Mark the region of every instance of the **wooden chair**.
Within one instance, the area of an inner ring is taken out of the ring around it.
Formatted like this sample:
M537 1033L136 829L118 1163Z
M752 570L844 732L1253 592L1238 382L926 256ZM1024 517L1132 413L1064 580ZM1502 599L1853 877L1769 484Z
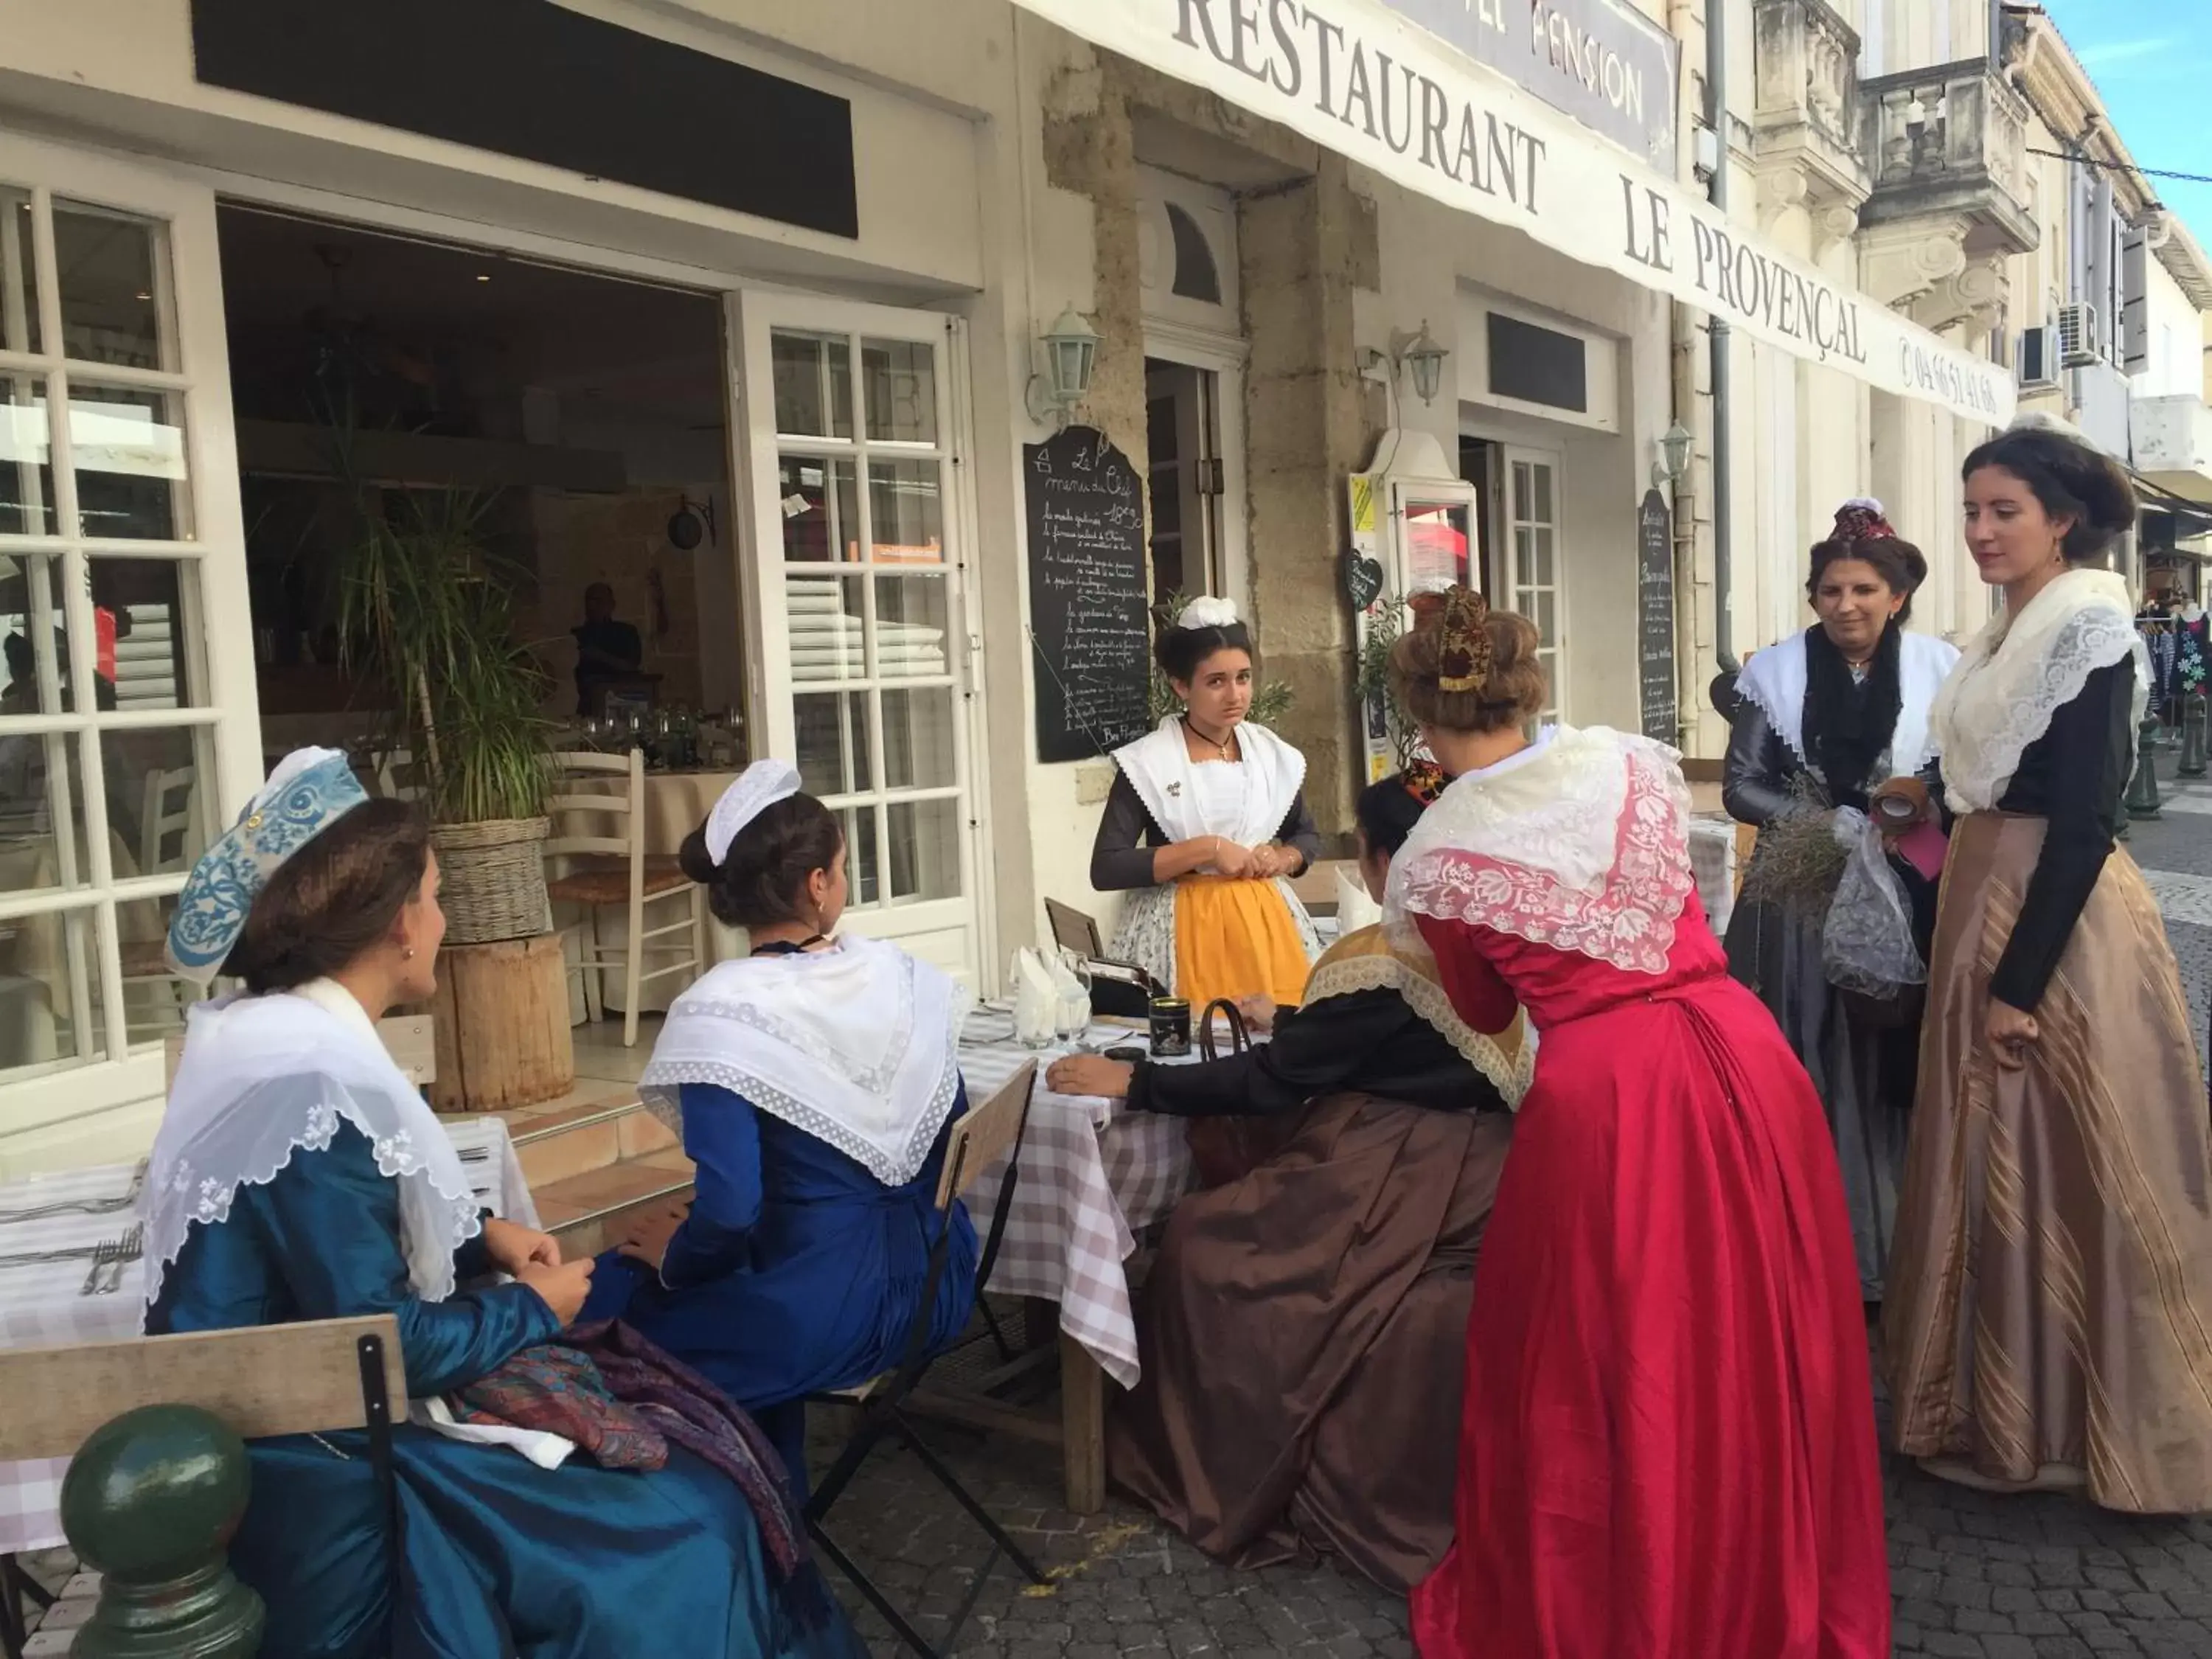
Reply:
M142 877L185 870L192 861L196 769L189 767L147 772L140 822L137 873ZM127 1033L131 1042L148 1040L182 1029L185 1009L198 994L191 982L173 975L167 964L161 939L124 941L122 948Z
M370 1460L391 1523L392 1571L398 1572L397 1489L391 1461L393 1410L404 1411L407 1393L396 1319L382 1316L120 1340L63 1347L0 1350L0 1397L9 1404L0 1418L0 1462L73 1457L94 1433L129 1412L152 1406L189 1406L208 1413L244 1438L367 1430ZM18 1659L26 1640L17 1590L27 1583L11 1558L0 1558L0 1651ZM135 1587L140 1594L181 1594L179 1584ZM141 1526L155 1518L149 1508L133 1519Z
M1055 943L1062 948L1073 951L1087 961L1103 959L1106 951L1097 921L1088 914L1048 897L1044 902L1047 916Z
M985 1103L965 1114L951 1129L935 1202L943 1223L929 1258L921 1297L907 1334L899 1365L860 1385L812 1396L812 1401L858 1407L860 1417L836 1459L811 1492L806 1509L806 1525L817 1547L886 1620L900 1640L922 1659L948 1655L1002 1553L1036 1585L1048 1583L1045 1575L921 1437L904 1407L942 1351L930 1346L930 1333L950 1250L951 1207L986 1171L1004 1158L1006 1168L977 1267L975 1296L980 1307L998 1254L1018 1180L1019 1155L1038 1068L1032 1060ZM969 1584L940 1647L933 1648L825 1531L826 1516L872 1450L886 1436L900 1438L992 1540L993 1551Z
M625 757L570 751L554 756L554 793L548 805L556 831L544 848L548 860L586 860L583 866L561 873L548 883L550 899L583 907L585 919L568 931L578 934L579 956L570 970L582 974L587 1015L596 1020L604 1012L604 989L597 976L611 968L623 972L625 992L624 1047L635 1046L641 987L654 981L678 975L696 975L706 961L702 894L670 859L648 858L644 845L644 763L642 751L633 748ZM610 955L600 945L598 916L602 907L626 905L628 928L623 949ZM646 928L647 908L673 900L683 904L683 919ZM621 835L592 834L591 817L619 817ZM678 958L649 971L642 965L647 954ZM588 786L611 777L622 781L618 791L592 790ZM676 935L689 935L689 944L672 942Z

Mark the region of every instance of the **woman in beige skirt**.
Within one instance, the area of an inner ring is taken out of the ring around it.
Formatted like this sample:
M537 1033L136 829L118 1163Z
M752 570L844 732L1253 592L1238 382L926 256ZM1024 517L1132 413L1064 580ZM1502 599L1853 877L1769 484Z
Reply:
M2076 1488L2106 1508L2151 1514L2212 1510L2212 1166L2203 1084L2176 966L2155 900L2114 836L2149 677L2124 583L2099 565L2136 509L2126 477L2112 461L2061 432L2018 428L1976 450L1965 465L1966 541L1985 583L2003 587L2002 611L1972 643L1935 706L1943 791L1955 820L1929 969L1929 1003L1883 1333L1899 1448L1939 1475L1987 1489Z

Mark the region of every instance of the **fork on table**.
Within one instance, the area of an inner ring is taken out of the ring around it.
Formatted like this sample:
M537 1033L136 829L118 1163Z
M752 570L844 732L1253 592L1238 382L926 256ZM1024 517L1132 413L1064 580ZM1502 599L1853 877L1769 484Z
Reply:
M102 1242L94 1248L89 1271L80 1290L80 1297L111 1294L118 1290L124 1273L130 1264L138 1260L143 1250L143 1224L135 1225L119 1239Z

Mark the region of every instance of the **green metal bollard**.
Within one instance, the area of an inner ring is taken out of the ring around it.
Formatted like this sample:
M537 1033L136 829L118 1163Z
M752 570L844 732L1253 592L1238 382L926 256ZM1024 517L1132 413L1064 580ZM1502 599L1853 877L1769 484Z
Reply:
M2161 817L2160 798L2152 743L2158 725L2154 718L2146 717L2140 725L2136 770L2126 793L2124 804L2131 820L2154 821Z
M232 1575L225 1553L246 1511L250 1471L244 1442L222 1421L198 1407L164 1404L126 1413L95 1431L70 1464L61 1494L61 1519L69 1542L84 1566L103 1575L98 1606L71 1647L72 1659L256 1659L264 1635L266 1612L258 1596Z
M2177 771L2179 776L2194 778L2205 776L2208 770L2207 732L2209 714L2212 714L2205 696L2200 692L2185 696L2183 701L2183 744Z

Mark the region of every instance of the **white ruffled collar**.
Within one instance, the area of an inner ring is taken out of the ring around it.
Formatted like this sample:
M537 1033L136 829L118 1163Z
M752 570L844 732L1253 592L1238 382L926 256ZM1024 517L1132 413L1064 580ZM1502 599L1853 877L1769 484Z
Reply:
M299 1151L326 1150L343 1123L350 1123L371 1142L380 1172L400 1184L401 1247L414 1292L425 1300L443 1300L454 1287L453 1253L481 1228L477 1199L453 1144L420 1093L392 1061L361 1004L335 982L321 980L290 994L226 998L191 1008L183 1054L153 1150L141 1209L146 1227L146 1298L154 1303L193 1224L222 1225L240 1187L268 1184Z

